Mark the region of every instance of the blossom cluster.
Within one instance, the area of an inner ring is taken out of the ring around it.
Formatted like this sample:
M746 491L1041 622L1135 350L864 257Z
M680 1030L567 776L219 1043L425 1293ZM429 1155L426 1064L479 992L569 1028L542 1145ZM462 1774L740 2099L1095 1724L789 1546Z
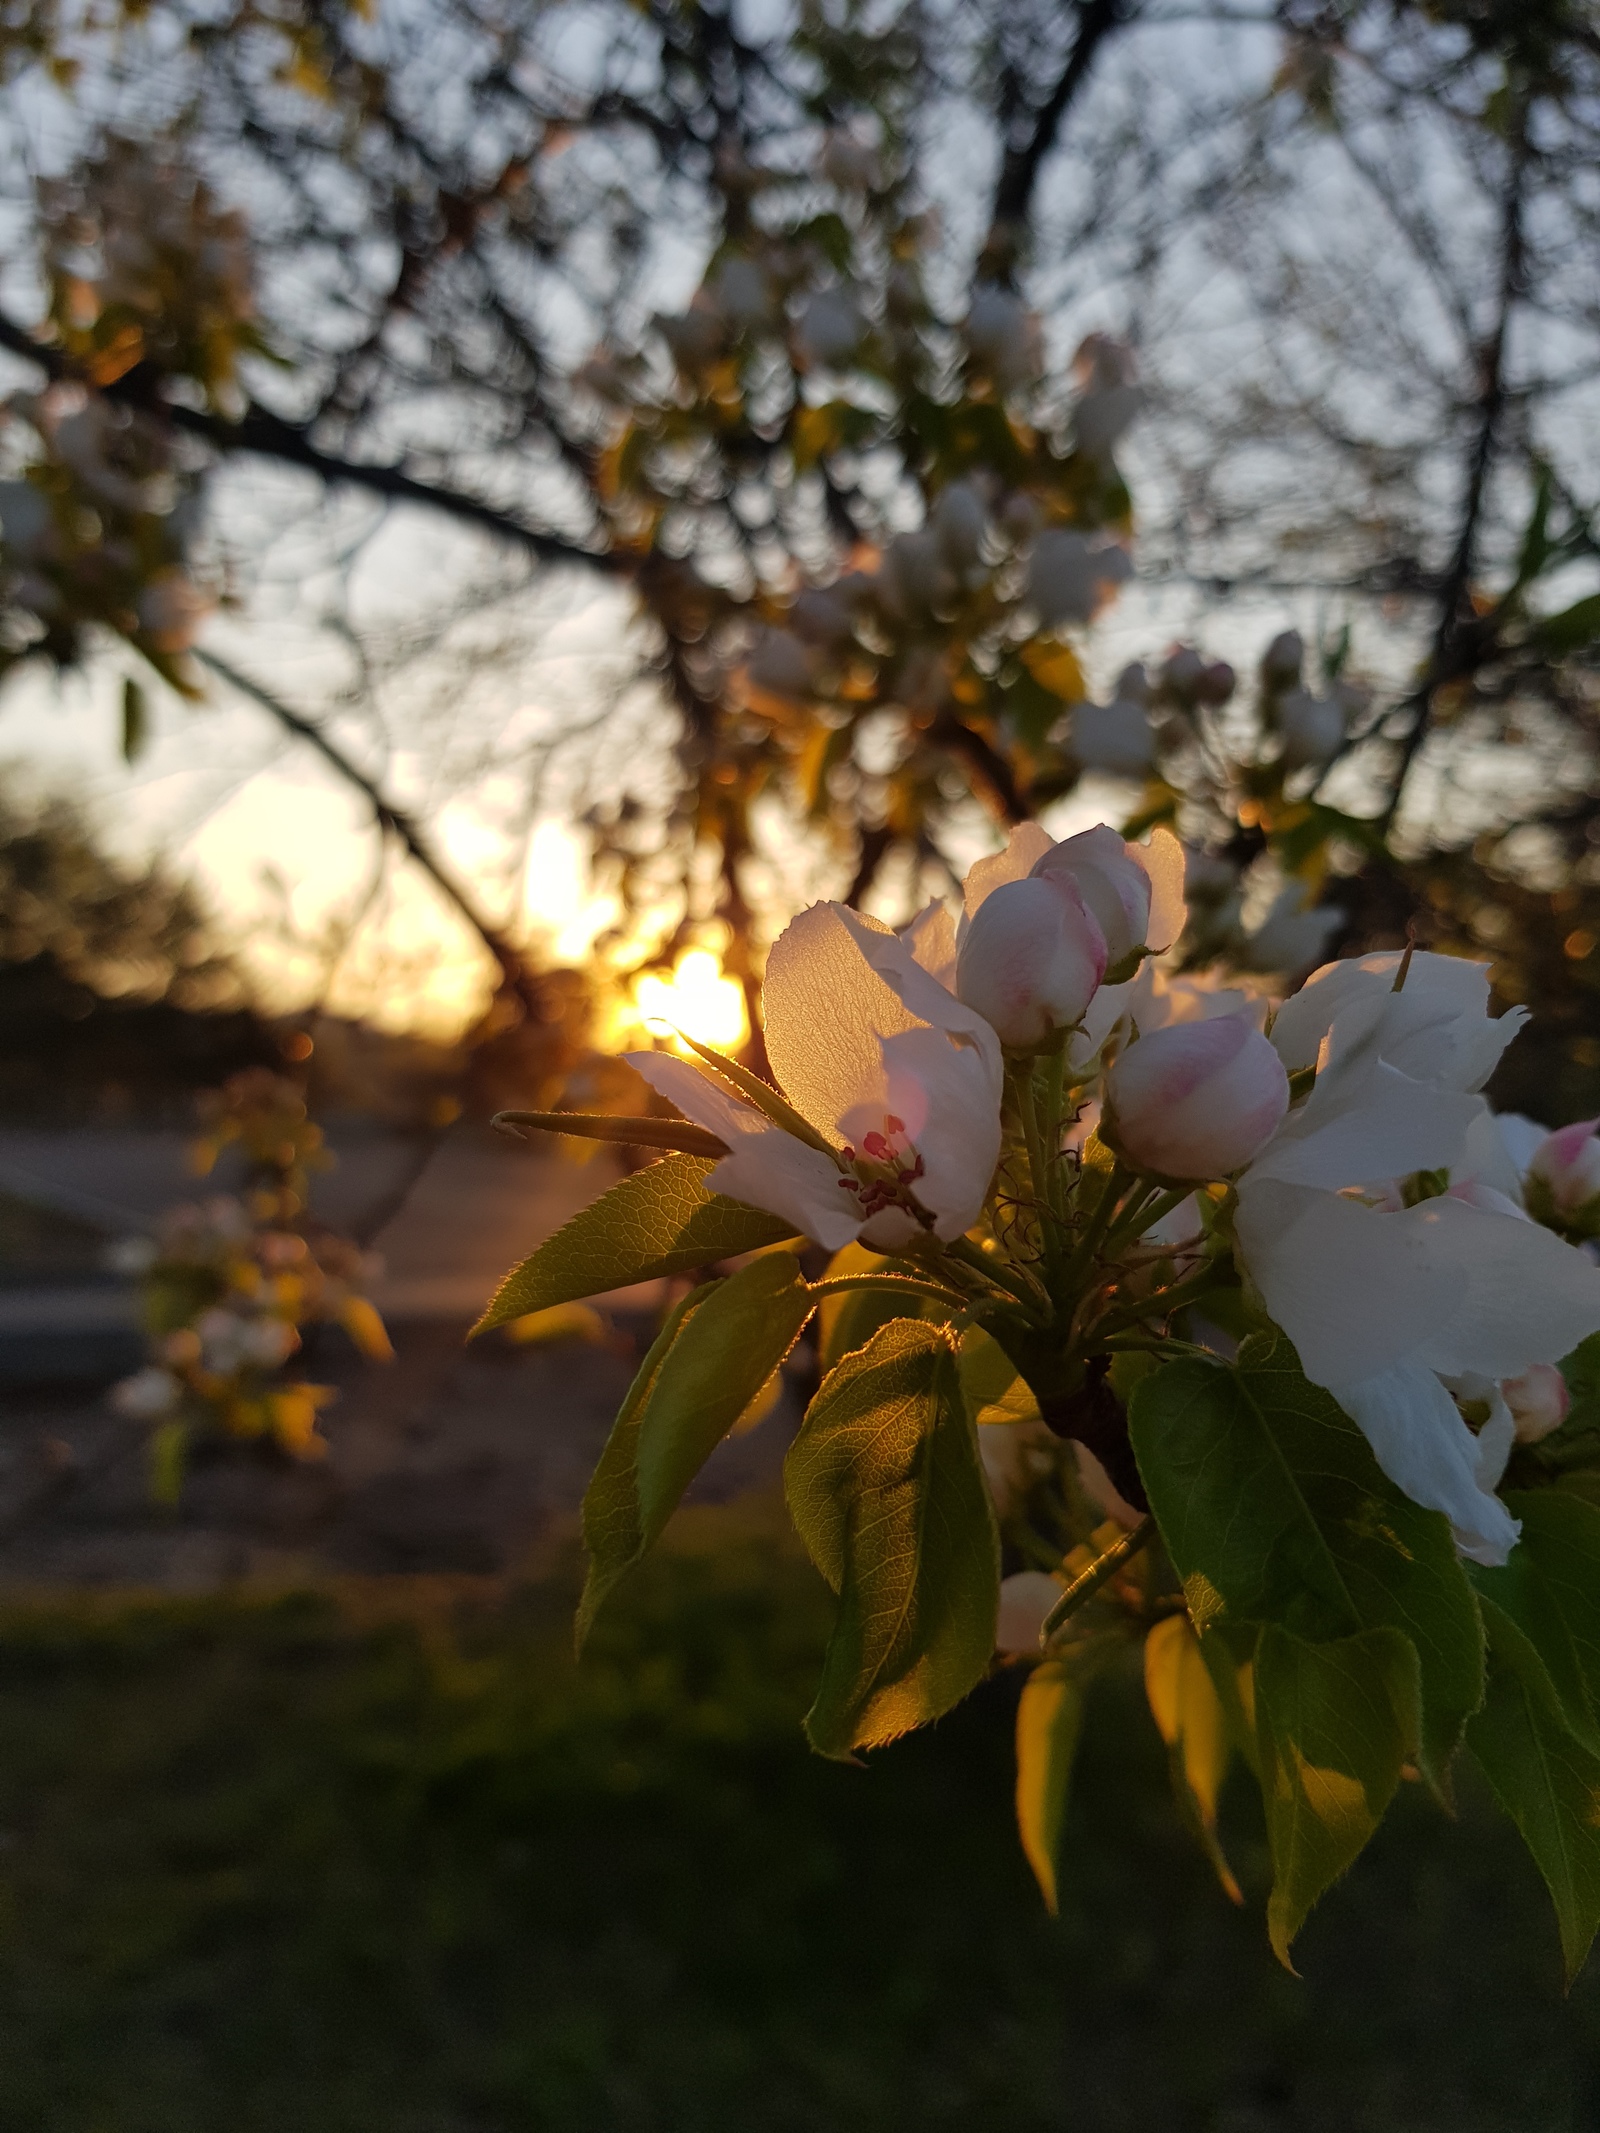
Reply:
M0 667L38 652L66 665L81 656L87 632L120 636L180 693L193 696L198 687L186 656L217 595L197 577L189 557L193 514L172 460L170 435L160 421L74 388L56 387L37 397L14 396L10 410L24 419L36 446L13 478L0 480L0 601L7 612Z
M118 1256L122 1270L140 1277L150 1360L112 1391L117 1410L151 1428L152 1484L158 1499L175 1499L189 1442L203 1435L266 1440L296 1459L317 1459L326 1452L317 1417L334 1392L289 1370L311 1324L338 1324L364 1355L386 1361L393 1353L382 1319L365 1292L378 1268L371 1254L306 1215L307 1171L323 1157L320 1131L306 1118L304 1100L292 1081L258 1068L236 1076L208 1105L207 1132L196 1145L196 1164L208 1170L223 1146L240 1145L252 1180L249 1191L178 1205L165 1216L154 1239L129 1239Z
M49 280L51 322L57 341L95 385L111 384L138 365L195 381L214 405L235 413L241 401L236 375L241 356L267 352L255 316L253 251L244 215L222 205L178 150L112 135L97 154L64 177L40 180L38 198L44 269Z
M1463 1550L1484 1562L1505 1561L1518 1527L1494 1493L1514 1447L1561 1423L1553 1366L1600 1326L1600 1267L1565 1238L1600 1225L1600 1157L1590 1124L1530 1142L1528 1121L1495 1118L1480 1092L1525 1015L1491 1016L1486 967L1429 953L1382 954L1324 966L1284 1004L1171 971L1161 955L1183 931L1182 852L1166 832L1137 847L1104 826L1059 842L1032 824L969 873L959 920L936 903L899 935L840 905L814 905L775 944L765 988L767 1052L784 1093L813 1131L805 1139L670 1053L631 1054L642 1076L686 1117L728 1144L709 1187L783 1217L831 1251L857 1241L885 1254L966 1236L991 1209L1006 1127L1007 1092L1043 1070L1061 1100L1035 1121L1044 1164L1076 1180L1087 1116L1134 1192L1178 1196L1155 1225L1124 1218L1077 1274L1082 1293L1052 1295L1085 1358L1096 1352L1096 1322L1123 1323L1128 1279L1158 1250L1177 1278L1149 1295L1142 1315L1152 1328L1206 1307L1193 1282L1244 1296L1291 1338L1309 1380L1328 1389L1363 1430L1383 1470L1415 1501L1449 1516ZM1074 1221L1035 1202L1026 1212L1045 1226L1035 1267L1044 1280Z

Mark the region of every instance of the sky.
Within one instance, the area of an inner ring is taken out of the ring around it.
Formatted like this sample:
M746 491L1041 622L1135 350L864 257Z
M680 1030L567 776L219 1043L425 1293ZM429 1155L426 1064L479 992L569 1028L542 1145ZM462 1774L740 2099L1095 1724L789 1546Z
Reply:
M427 828L437 848L498 920L556 961L582 961L618 914L589 877L585 808L662 788L671 721L634 672L636 649L620 594L563 571L514 586L377 683L374 708L358 713L339 700L351 677L345 650L317 618L337 607L337 551L352 553L351 606L376 643L496 584L502 566L485 540L416 513L397 512L369 537L355 498L307 520L308 487L299 477L248 465L224 478L215 510L221 541L248 560L249 611L215 617L203 641L330 730ZM24 673L0 689L0 767L21 783L81 796L111 847L192 873L270 1005L291 1008L319 996L331 1009L448 1036L480 1008L491 981L491 963L468 927L413 866L376 867L380 846L364 803L259 709L217 690L197 707L153 687L154 741L131 769L118 755L120 668L55 679ZM1271 635L1292 621L1312 639L1334 618L1310 601L1235 598L1218 607L1198 587L1133 585L1095 631L1088 666L1099 693L1123 664L1187 637L1246 671ZM955 108L936 114L942 148L932 177L955 236L983 194L992 141ZM1081 331L1127 325L1127 291L1086 271L1074 281L1057 338L1063 356ZM1277 43L1257 31L1221 38L1197 29L1184 65L1265 75ZM1058 833L1127 811L1128 790L1089 783L1050 822ZM769 887L779 908L835 888L797 854L779 854ZM655 302L681 303L700 272L692 245L665 245ZM1406 650L1393 637L1357 642L1355 659L1394 673ZM611 708L599 739L554 746L557 736ZM1154 476L1134 433L1128 458L1135 499ZM977 856L990 832L974 822L959 860ZM530 806L528 765L540 761L543 779Z

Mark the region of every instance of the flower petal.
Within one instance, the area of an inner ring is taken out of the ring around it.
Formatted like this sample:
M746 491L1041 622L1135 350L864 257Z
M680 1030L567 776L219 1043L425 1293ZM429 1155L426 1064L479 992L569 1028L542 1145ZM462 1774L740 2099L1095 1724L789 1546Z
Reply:
M1147 937L1150 947L1160 955L1176 944L1187 922L1187 908L1184 894L1185 858L1182 842L1168 829L1160 825L1153 830L1147 846L1131 848L1151 878L1152 894Z
M706 1189L780 1216L831 1252L855 1241L862 1229L855 1200L846 1190L840 1171L825 1155L774 1126L765 1126L761 1132L743 1140L707 1175Z
M1308 1378L1330 1390L1375 1376L1413 1358L1429 1327L1450 1317L1456 1273L1433 1249L1435 1232L1414 1222L1420 1209L1389 1215L1333 1192L1262 1179L1249 1172L1241 1182L1235 1224L1245 1263L1269 1314L1293 1342Z
M882 1070L889 1109L905 1123L906 1134L922 1158L923 1174L910 1186L915 1198L934 1218L934 1233L946 1243L966 1233L981 1214L1000 1154L1001 1121L986 1062L973 1047L953 1042L945 1032L924 1028L898 1034L882 1044Z
M908 945L892 932L837 904L817 904L799 915L778 939L769 958L765 989L765 1034L769 1059L790 1100L825 1134L837 1142L847 1138L840 1121L864 1107L883 1107L883 1040L928 1026L945 1032L980 1057L989 1094L986 1101L998 1106L1004 1071L998 1039L979 1015L964 1007L915 961Z
M964 916L969 921L986 897L1004 883L1025 878L1041 858L1054 847L1055 840L1038 823L1028 822L1011 829L1005 850L977 862L968 870L964 886Z
M1518 1376L1535 1363L1556 1363L1600 1327L1600 1271L1584 1253L1518 1215L1490 1213L1449 1196L1426 1202L1402 1216L1379 1219L1408 1222L1427 1232L1429 1252L1450 1274L1452 1305L1448 1314L1422 1328L1416 1351L1419 1360L1444 1372L1471 1370L1495 1379Z
M1471 1128L1485 1109L1481 1098L1428 1087L1370 1055L1349 1075L1320 1078L1307 1101L1288 1118L1251 1167L1250 1177L1324 1188L1331 1192L1375 1184L1420 1170L1449 1168L1462 1158Z
M792 1137L685 1060L664 1052L625 1054L638 1073L684 1115L729 1143L731 1152L707 1175L706 1189L778 1215L828 1249L837 1250L855 1239L861 1226L854 1199L843 1187L839 1167L820 1151Z
M957 948L955 926L948 909L942 901L933 899L901 933L900 937L909 947L915 962L947 990L954 991Z
M1390 1063L1417 1079L1436 1081L1451 1089L1478 1091L1528 1016L1520 1007L1497 1019L1490 1018L1488 965L1421 951L1413 953L1401 992L1392 990L1403 958L1394 951L1325 964L1279 1012L1273 1027L1273 1040L1290 1071L1314 1063L1324 1039L1357 1004L1368 1009L1368 1040Z
M1476 1561L1493 1565L1504 1563L1521 1530L1501 1501L1482 1486L1479 1476L1480 1442L1467 1425L1437 1375L1422 1366L1408 1364L1339 1390L1336 1396L1367 1437L1385 1474L1415 1502L1444 1513L1456 1529L1458 1545Z
M704 1071L672 1053L654 1051L625 1053L622 1057L656 1091L688 1119L732 1145L749 1136L773 1129L771 1122Z

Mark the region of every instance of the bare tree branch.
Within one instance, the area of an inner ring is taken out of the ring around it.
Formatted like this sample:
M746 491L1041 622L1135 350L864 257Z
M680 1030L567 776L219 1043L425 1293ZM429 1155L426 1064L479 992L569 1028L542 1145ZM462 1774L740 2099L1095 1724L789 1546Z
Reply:
M530 526L520 519L462 491L416 478L400 468L353 461L317 447L306 430L253 403L237 423L159 398L150 379L136 368L110 384L99 387L84 379L60 352L38 342L9 319L0 314L0 346L44 369L53 380L83 383L117 403L142 410L225 453L246 453L305 468L330 484L353 486L388 499L437 510L499 536L546 562L577 563L606 574L618 575L633 568L631 558L586 548Z
M1043 104L1037 107L1027 137L1005 151L995 194L985 255L997 266L1008 266L1019 248L1021 235L1030 217L1034 190L1043 162L1056 143L1064 117L1085 82L1102 46L1126 20L1124 0L1077 0L1077 30L1068 59Z
M408 855L425 872L476 933L500 969L505 984L536 1023L547 1019L542 990L520 949L488 919L440 859L410 816L388 799L376 782L344 753L321 726L299 714L268 689L212 653L199 649L194 656L222 681L264 709L291 735L310 744L343 780L364 796L381 831L394 837Z
M1510 321L1523 292L1526 273L1525 221L1526 183L1530 161L1525 94L1517 103L1502 205L1499 285L1494 323L1479 352L1479 388L1474 429L1468 455L1456 543L1440 589L1437 621L1428 664L1419 686L1403 708L1412 712L1412 724L1404 742L1384 820L1386 828L1399 812L1406 783L1429 729L1435 695L1442 686L1467 674L1480 662L1493 635L1494 619L1475 616L1470 600L1488 485L1508 396L1506 360Z

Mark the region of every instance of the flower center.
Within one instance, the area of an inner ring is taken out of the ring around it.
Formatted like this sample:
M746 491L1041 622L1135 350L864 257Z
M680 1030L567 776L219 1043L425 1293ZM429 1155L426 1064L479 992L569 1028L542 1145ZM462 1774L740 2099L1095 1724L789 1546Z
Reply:
M839 1181L842 1188L856 1196L863 1221L889 1208L901 1208L924 1228L931 1228L933 1217L913 1198L910 1188L924 1173L924 1160L905 1137L905 1121L891 1114L885 1114L882 1128L863 1135L859 1150L847 1145L840 1152L839 1161L848 1168Z

